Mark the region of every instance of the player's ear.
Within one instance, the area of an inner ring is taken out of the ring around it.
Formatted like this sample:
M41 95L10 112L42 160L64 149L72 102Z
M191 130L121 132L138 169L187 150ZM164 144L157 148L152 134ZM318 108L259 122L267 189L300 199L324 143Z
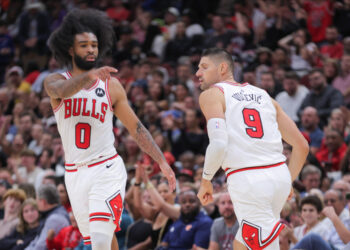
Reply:
M220 62L219 68L220 74L225 74L227 71L228 67L227 63L223 62L221 64Z
M74 53L73 52L73 47L70 47L68 51L69 54L72 58Z

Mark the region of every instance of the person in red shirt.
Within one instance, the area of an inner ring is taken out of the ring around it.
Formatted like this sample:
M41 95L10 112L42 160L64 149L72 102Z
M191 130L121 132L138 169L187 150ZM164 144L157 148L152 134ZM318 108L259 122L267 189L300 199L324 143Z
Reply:
M321 164L321 165L327 172L332 171L339 171L340 169L340 163L344 156L347 148L346 144L344 143L343 134L339 131L335 129L329 127L326 129L325 140L325 147L316 153L316 157L317 159Z
M46 241L47 246L48 250L52 250L54 249L56 250L73 249L78 246L82 239L82 235L81 235L79 230L74 216L72 212L69 214L71 225L66 227L62 228L60 232L55 236L55 232L52 228L48 231L48 235Z
M322 46L320 51L323 57L330 58L339 59L342 57L344 48L343 44L338 40L338 36L339 36L337 28L334 26L328 26L326 30L326 44Z
M312 38L312 41L317 43L322 42L325 38L326 33L326 29L332 22L332 6L330 0L306 0L303 5L303 9L307 12L307 27L309 31Z

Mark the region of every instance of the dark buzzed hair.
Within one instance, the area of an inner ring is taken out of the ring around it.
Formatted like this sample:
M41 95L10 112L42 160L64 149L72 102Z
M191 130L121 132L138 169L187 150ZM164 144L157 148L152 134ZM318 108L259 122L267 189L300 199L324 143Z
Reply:
M315 207L318 213L322 212L323 206L321 201L318 196L312 195L304 197L301 201L300 208L301 210L303 206L303 205L307 204L311 205Z
M115 38L112 22L104 12L93 9L88 9L84 10L73 10L66 15L61 25L57 30L53 32L48 41L48 45L57 61L63 66L71 66L71 57L69 53L69 50L74 44L75 35L80 34L85 32L92 33L97 37L99 53L99 58L106 54L114 44Z
M218 48L210 48L205 50L202 53L202 57L215 57L215 58L223 60L227 62L230 69L233 74L233 61L232 57L226 50Z

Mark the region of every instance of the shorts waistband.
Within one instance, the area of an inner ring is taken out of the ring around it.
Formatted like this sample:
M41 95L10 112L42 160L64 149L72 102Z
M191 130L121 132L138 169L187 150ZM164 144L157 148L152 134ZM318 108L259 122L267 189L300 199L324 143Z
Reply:
M277 167L281 165L285 164L285 162L281 162L279 163L278 163L270 165L263 166L249 167L238 169L234 170L230 168L226 168L225 171L226 176L227 178L232 174L239 172L250 170L264 169L268 168Z
M90 168L103 163L109 160L111 160L119 156L117 152L116 154L112 156L107 158L103 158L103 157L87 162L75 164L65 164L65 170L68 172L73 172L77 171L77 168L80 167L86 166Z

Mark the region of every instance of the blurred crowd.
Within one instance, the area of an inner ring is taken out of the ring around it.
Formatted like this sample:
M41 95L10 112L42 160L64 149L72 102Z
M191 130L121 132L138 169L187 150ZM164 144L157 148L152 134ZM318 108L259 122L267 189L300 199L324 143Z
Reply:
M0 249L87 249L77 227L64 184L64 152L49 99L43 88L43 81L50 73L70 70L60 67L47 48L47 39L60 24L67 13L73 9L95 8L103 11L112 19L117 39L112 50L100 61L101 65L111 65L119 70L117 76L127 92L130 104L154 138L177 175L177 189L175 193L170 192L157 164L147 155L142 152L118 119L113 120L116 149L124 160L128 173L128 180L121 229L117 234L120 249L232 249L232 242L238 229L233 207L226 188L224 171L219 171L213 180L215 202L205 207L201 206L196 196L202 174L205 150L209 142L206 132L206 122L198 107L199 83L195 75L202 50L206 48L217 47L226 49L234 59L234 75L236 82L245 82L265 89L297 124L310 145L310 153L299 177L293 184L295 196L285 204L280 219L287 225L280 237L281 250L290 249L310 238L318 244L327 244L335 249L343 249L350 241L350 111L350 0L166 0L2 0L0 6ZM284 143L284 152L288 163L291 147Z

